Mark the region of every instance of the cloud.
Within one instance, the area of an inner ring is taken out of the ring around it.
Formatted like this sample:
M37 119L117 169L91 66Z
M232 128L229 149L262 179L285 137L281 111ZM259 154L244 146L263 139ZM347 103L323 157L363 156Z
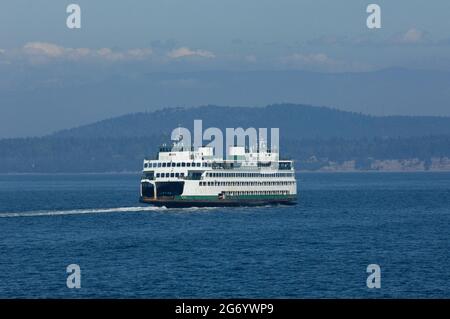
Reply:
M315 71L338 72L359 72L371 70L373 68L369 65L357 62L347 62L338 60L330 57L324 53L309 53L311 54L294 53L294 54L287 56L281 58L281 63L284 64L290 68L308 70Z
M328 35L314 38L305 42L306 45L319 47L340 46L353 46L357 47L364 46L386 47L388 46L411 45L420 45L427 44L432 45L436 43L432 39L431 34L425 31L412 27L406 31L388 36L381 36L375 33L365 33L357 35L349 36Z
M47 64L55 62L98 63L116 63L132 61L148 62L153 67L170 67L171 64L180 66L175 61L182 60L188 67L191 62L197 62L205 59L217 62L217 60L213 60L216 56L213 52L200 49L191 49L188 47L169 48L165 49L161 48L137 48L121 49L104 47L100 48L72 47L67 47L54 43L39 41L25 43L22 47L3 50L0 49L0 61L3 65L5 62L12 63Z
M186 57L192 57L197 56L195 57L210 58L215 58L215 54L209 51L199 49L195 50L192 50L187 47L181 47L171 51L166 55L169 57L175 59Z
M432 42L431 39L430 34L424 31L416 29L417 28L411 28L405 32L401 34L395 35L391 40L393 44L406 45L423 44Z
M6 52L13 58L19 56L26 58L35 63L42 63L49 62L53 60L66 60L77 61L90 59L94 59L108 61L119 61L140 60L144 60L152 55L152 50L149 48L136 48L125 50L115 50L108 48L93 49L89 48L74 48L64 47L53 43L43 42L28 42L21 49L10 52Z
M37 42L32 42L24 45L23 49L24 53L31 55L43 55L49 57L59 57L63 55L66 51L68 49L66 49L62 47L51 43Z

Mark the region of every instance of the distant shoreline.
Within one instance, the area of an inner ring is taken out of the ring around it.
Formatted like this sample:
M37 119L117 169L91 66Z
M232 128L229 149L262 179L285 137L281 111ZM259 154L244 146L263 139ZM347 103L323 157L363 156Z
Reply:
M333 170L335 171L327 170L297 170L296 173L299 174L332 174L336 173L343 174L343 173L347 174L358 173L356 174L365 173L374 173L372 174L381 173L403 173L407 174L414 173L450 173L450 170ZM56 176L79 175L84 175L88 176L93 175L139 175L143 172L139 171L134 172L83 172L77 173L71 172L49 173L42 172L40 173L0 173L0 176L47 176L51 175Z

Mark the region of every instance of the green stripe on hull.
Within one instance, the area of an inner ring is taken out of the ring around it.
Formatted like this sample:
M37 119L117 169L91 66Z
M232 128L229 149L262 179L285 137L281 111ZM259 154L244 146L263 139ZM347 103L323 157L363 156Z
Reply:
M226 196L225 200L268 200L275 199L273 200L284 199L294 199L297 197L294 195L238 195L234 196ZM197 195L189 196L191 195L184 195L186 196L180 195L182 196L175 196L176 201L177 200L209 200L214 201L218 200L218 196L210 195L211 196Z

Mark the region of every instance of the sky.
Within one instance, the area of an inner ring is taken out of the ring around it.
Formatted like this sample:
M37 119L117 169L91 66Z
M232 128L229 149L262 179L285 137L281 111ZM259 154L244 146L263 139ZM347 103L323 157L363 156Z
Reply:
M171 69L171 62L189 59L204 60L204 68L221 68L308 69L328 72L361 71L396 66L419 68L450 69L449 55L450 51L450 2L446 0L423 1L419 0L375 1L347 0L276 0L154 0L150 1L136 0L123 1L91 0L65 1L55 0L26 1L22 0L2 0L0 15L0 46L3 63L11 63L25 57L35 63L41 62L36 56L40 54L50 59L87 60L103 57L112 61L140 59L152 61L154 69L160 70ZM382 29L368 29L366 25L366 6L374 2L381 7ZM81 29L68 29L65 22L67 17L66 8L70 3L77 3L81 9ZM194 61L198 69L199 61Z
M90 0L38 0L3 0L0 5L0 113L0 137L44 134L69 125L78 125L128 112L145 110L148 106L130 108L116 106L92 112L92 105L80 106L79 113L72 116L72 121L64 120L64 110L44 107L54 102L41 99L41 105L36 105L36 92L44 88L60 96L75 88L90 87L114 77L136 78L143 74L225 71L302 71L334 74L374 72L391 68L450 72L450 0L425 1L421 0L198 0L130 0L126 1ZM381 7L381 29L368 29L366 23L368 14L365 9L373 2ZM73 2L81 7L81 29L68 29L66 8ZM397 109L389 111L388 107L359 109L353 106L347 110L378 114L398 114ZM260 104L280 102L281 95L263 100L234 100L235 105L256 102ZM214 104L229 101L211 95L206 98L191 101ZM428 109L424 106L423 110L415 110L410 114L450 115L444 112ZM176 85L189 86L197 83L195 78L180 77ZM13 122L29 116L30 126L18 126ZM40 107L49 120L30 121L39 118L36 113ZM155 104L172 106L172 100L161 97ZM321 102L313 98L306 101L297 97L289 102ZM80 94L89 94L81 89Z

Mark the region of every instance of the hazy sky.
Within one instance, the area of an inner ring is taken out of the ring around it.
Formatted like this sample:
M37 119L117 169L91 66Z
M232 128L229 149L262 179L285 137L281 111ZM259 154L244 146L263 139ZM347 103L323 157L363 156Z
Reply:
M59 0L6 0L1 2L0 19L0 46L3 63L12 63L25 55L33 55L32 61L36 63L36 55L47 55L56 60L69 56L68 60L87 60L99 55L114 61L139 58L152 62L155 69L165 70L173 60L180 61L185 58L204 60L202 67L223 69L248 67L257 69L280 68L308 69L322 71L360 71L395 66L401 66L418 68L450 69L450 18L450 0L425 1L421 0L372 1L350 0L155 0L148 1L140 0L117 1L94 0L63 1ZM82 10L82 27L79 31L66 28L66 6L71 3L78 3ZM382 11L382 29L369 30L366 25L366 6L371 3L380 4ZM72 52L53 53L57 48L74 49L86 48L92 51ZM101 49L112 49L101 54L96 52Z
M194 0L132 0L122 1L100 0L2 0L0 4L0 138L46 134L55 130L88 123L113 116L163 107L208 104L243 105L262 105L281 102L320 104L346 110L381 115L397 114L416 115L450 115L448 104L450 93L450 0L444 0ZM81 6L81 29L68 29L66 8L71 2ZM368 29L366 7L374 2L381 7L381 29ZM379 71L392 68L420 69L419 73ZM291 71L331 73L317 77L310 73L291 75ZM239 70L239 75L216 73ZM278 82L276 71L285 72ZM348 71L359 75L346 77ZM358 93L352 83L360 84ZM374 78L377 82L376 93L373 88ZM250 76L246 71L258 71ZM389 95L383 88L391 89Z

